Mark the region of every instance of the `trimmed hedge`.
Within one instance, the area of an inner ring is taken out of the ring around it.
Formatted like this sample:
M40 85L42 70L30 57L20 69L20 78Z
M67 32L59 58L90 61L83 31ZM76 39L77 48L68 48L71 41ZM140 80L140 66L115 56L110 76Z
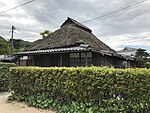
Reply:
M8 91L9 83L9 69L10 67L14 67L16 65L13 63L6 63L0 62L0 92L4 91Z
M64 113L68 112L73 113L77 112L80 113L148 113L150 110L150 69L139 69L141 68L134 69L130 68L128 69L119 69L103 67L76 67L78 68L72 67L68 68L62 67L59 68L55 67L50 68L30 67L14 67L10 69L11 76L11 88L14 92L9 99L16 99L20 101L26 101L30 105L37 107L44 108L52 108Z

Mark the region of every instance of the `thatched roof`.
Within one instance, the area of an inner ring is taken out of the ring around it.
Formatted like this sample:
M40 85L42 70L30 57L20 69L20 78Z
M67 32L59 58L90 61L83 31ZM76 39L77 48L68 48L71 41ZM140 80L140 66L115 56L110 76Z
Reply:
M68 17L68 18L61 26L61 28L65 26L72 25L74 25L83 29L91 33L93 31L86 26L73 19Z
M87 27L81 24L75 20L70 18L68 18L61 26L61 28L57 30L49 37L35 41L29 48L27 48L28 51L35 50L41 50L55 48L69 47L73 46L77 45L76 46L82 43L89 45L93 48L99 50L103 50L112 52L116 52L115 51L101 41L95 36L92 34L92 30L91 30Z

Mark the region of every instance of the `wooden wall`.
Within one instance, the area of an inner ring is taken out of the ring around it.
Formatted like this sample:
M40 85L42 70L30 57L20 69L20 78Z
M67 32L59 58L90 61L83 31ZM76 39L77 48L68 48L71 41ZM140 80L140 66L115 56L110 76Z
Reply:
M94 66L113 66L114 64L114 58L115 57L106 55L99 53L94 53L93 51L92 56L92 61Z
M48 67L51 66L69 66L69 54L45 54L41 55L34 55L33 58L34 66Z
M62 66L64 66L68 67L70 63L69 57L69 53L65 53L67 54L62 54Z
M87 57L84 56L86 56L86 52L79 52L81 53L77 53L79 57L72 57L71 58L70 53L53 54L49 54L33 55L27 57L29 57L28 60L24 61L25 60L20 61L20 65L23 66L32 66L30 65L37 66L45 67L56 66L67 66L65 67L72 66L115 66L113 67L123 68L123 61L125 61L126 59L114 56L111 56L99 53L93 52L87 52ZM127 65L129 67L134 67L136 66L136 62L131 60L127 60ZM73 52L72 56L74 54Z

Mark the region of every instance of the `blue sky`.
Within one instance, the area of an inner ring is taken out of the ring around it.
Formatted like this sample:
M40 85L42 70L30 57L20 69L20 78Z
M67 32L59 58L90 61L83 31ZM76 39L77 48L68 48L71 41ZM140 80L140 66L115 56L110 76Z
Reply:
M14 25L16 28L14 38L21 39L29 41L34 41L42 37L38 34L46 29L53 31L59 29L61 24L69 17L73 18L78 21L81 22L100 16L119 9L125 7L135 4L144 0L85 0L36 0L29 4L7 12L0 15L0 36L10 40L11 34L10 35L11 25ZM134 7L129 10L125 10L96 20L85 23L84 24L90 28L95 36L97 36L101 40L112 48L116 50L120 50L127 46L127 47L140 48L144 48L150 52L150 1L147 1L135 7ZM1 6L0 12L8 9L17 5L27 2L27 0L5 0L0 2L0 8Z

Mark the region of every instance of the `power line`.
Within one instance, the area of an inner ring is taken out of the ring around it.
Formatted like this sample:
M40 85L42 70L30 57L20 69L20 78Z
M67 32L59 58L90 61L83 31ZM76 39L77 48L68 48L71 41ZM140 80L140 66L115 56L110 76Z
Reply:
M143 8L141 3L140 5L139 3L139 5L134 7L134 10L133 8L126 11L123 11L119 13L120 14L112 17L113 18L117 18L115 17L121 16L125 14L128 14L135 11L144 9L148 7L149 7L150 4L146 4ZM140 6L142 7L139 7Z
M126 11L128 12L123 12L123 14L127 14L131 12L144 9L150 6L144 6L146 7L137 8L132 10ZM115 15L114 19L116 17ZM117 15L120 16L122 15ZM150 5L150 4L149 3L149 5Z
M32 0L24 3L11 8L0 12L0 14L5 13L6 12L17 8L28 4L35 1L36 0Z
M127 9L132 8L135 6L136 6L145 2L149 0L143 0L143 1L135 3L135 4L122 8L111 12L105 14L91 19L81 22L82 23L86 23L97 19L102 18L106 16L111 15L115 13L120 12Z

